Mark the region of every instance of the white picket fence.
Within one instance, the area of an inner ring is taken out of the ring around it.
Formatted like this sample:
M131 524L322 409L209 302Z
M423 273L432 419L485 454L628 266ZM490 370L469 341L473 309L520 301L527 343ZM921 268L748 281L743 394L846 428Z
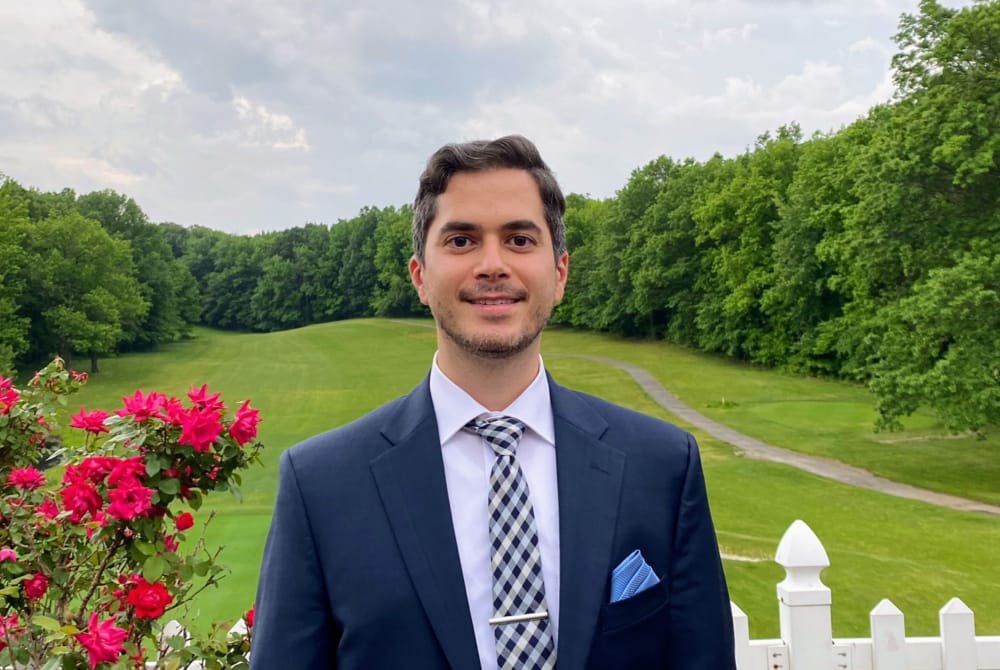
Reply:
M787 529L778 546L775 559L786 570L786 578L776 586L779 611L780 639L750 640L747 616L735 603L731 603L734 624L737 670L1000 670L1000 636L975 636L973 612L958 598L951 599L939 611L940 635L936 637L905 637L904 614L889 600L882 600L871 612L871 637L833 639L831 620L831 590L821 582L820 572L830 564L826 551L818 538L805 522L797 520ZM183 629L175 622L169 622L170 635L183 634ZM232 630L245 633L245 623L241 619Z
M831 590L820 581L820 572L830 564L826 551L814 532L802 520L797 520L787 529L778 546L775 559L786 571L786 577L777 587L781 639L749 640L748 618L736 604L732 604L738 670L1000 670L1000 636L975 636L973 612L958 598L952 599L939 610L940 634L935 637L905 637L904 615L890 600L883 600L870 612L871 637L833 639L831 622Z

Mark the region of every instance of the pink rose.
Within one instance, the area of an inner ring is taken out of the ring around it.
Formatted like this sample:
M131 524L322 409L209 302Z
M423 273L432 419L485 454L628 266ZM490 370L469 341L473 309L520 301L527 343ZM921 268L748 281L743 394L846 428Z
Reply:
M23 581L25 597L32 600L41 598L45 594L48 585L48 581L44 574L37 572Z
M192 527L194 523L193 515L189 512L183 512L175 518L175 524L178 531L184 531Z
M207 384L203 384L200 388L191 387L187 395L197 408L211 410L225 410L225 405L218 400L220 393L208 394L207 389Z
M126 482L134 481L138 482L144 477L146 470L145 464L141 456L136 456L124 459L116 459L116 463L108 475L107 482L108 486L119 486Z
M9 389L0 390L0 414L8 414L12 406L18 399L20 395L16 389L8 388Z
M100 622L97 619L97 612L90 615L87 631L74 634L78 642L87 650L91 667L95 668L98 663L105 662L114 662L124 650L122 643L127 636L127 630L114 626L114 618L110 617Z
M71 419L70 427L80 428L92 433L97 434L104 432L109 432L109 430L104 424L105 419L109 417L109 413L99 409L87 413L81 405L78 413L69 415Z
M173 599L163 584L159 582L150 583L140 576L137 582L128 592L127 601L135 608L136 616L143 618L154 618L159 616L163 613L164 609Z
M34 509L35 513L43 515L49 519L54 519L60 512L55 502L51 498L47 498Z
M133 421L140 422L156 415L158 411L162 406L166 399L163 394L153 391L145 396L139 388L132 396L126 396L122 398L124 403L124 409L115 410L116 415L122 416L133 415Z
M9 485L28 491L34 490L44 485L45 481L44 475L32 466L28 466L24 468L13 468L8 475L6 482Z
M64 487L60 492L64 509L71 512L70 520L78 524L86 514L93 514L100 510L103 504L103 500L93 485L85 481L80 481Z
M108 515L121 520L130 520L147 512L152 506L150 499L154 491L150 488L143 486L133 479L123 482L117 487L108 490L108 498L110 502L106 511Z
M217 438L222 429L218 411L211 409L201 409L193 408L185 413L181 419L181 433L178 439L178 443L191 445L195 451L208 451L211 445Z
M260 422L259 410L249 407L249 400L244 400L236 411L233 422L230 426L229 431L230 436L241 446L251 439L255 437L257 433L256 425Z

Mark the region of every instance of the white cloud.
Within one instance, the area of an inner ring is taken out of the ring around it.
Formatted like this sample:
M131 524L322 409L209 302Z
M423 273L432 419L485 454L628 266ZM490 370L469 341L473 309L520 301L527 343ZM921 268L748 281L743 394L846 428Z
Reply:
M113 165L106 160L86 157L81 158L69 157L55 159L55 166L61 169L62 174L68 177L76 176L78 178L96 177L99 181L109 184L114 188L121 189L134 185L143 180L142 176Z
M701 43L704 48L710 48L721 45L726 45L745 40L749 38L758 28L757 23L749 23L739 27L727 27L716 30L704 31L702 35Z
M874 51L880 53L885 51L885 47L872 37L869 35L848 45L848 53L853 54L863 54Z
M238 141L246 147L268 146L277 150L301 149L308 151L310 147L307 142L304 129L297 127L291 117L285 114L273 112L261 104L255 104L243 96L235 96L232 101L233 107L242 125L238 134Z
M603 0L456 0L336 2L322 0L194 1L40 0L34 3L0 2L0 168L25 185L47 189L119 189L134 197L152 218L240 231L262 230L351 217L363 206L399 204L412 200L418 174L430 152L444 142L519 132L535 139L566 189L605 197L625 183L631 170L660 154L705 158L716 151L731 155L752 144L757 134L796 120L807 134L846 124L892 94L889 59L898 13L917 11L918 0L700 0L628 0L612 5Z

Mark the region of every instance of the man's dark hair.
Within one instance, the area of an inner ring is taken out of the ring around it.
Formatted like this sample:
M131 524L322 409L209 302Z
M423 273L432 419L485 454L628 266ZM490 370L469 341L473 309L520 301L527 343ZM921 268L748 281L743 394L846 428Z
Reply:
M564 221L565 200L555 176L543 160L534 144L524 136L511 135L490 141L484 140L447 144L436 151L429 159L424 171L420 176L418 192L415 199L412 226L412 239L414 253L419 261L423 264L427 231L436 213L436 197L445 191L452 176L460 172L476 172L497 169L509 168L525 170L533 177L538 187L546 220L551 236L556 260L566 249Z

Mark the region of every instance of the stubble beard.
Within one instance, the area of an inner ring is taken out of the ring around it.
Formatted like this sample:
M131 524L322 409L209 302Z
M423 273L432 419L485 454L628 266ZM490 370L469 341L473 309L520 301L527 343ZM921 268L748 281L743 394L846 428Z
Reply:
M465 333L457 328L450 314L443 314L435 319L441 331L464 352L475 357L494 361L509 359L525 351L537 341L550 318L551 310L540 309L535 312L531 321L523 331L507 337L502 337Z

